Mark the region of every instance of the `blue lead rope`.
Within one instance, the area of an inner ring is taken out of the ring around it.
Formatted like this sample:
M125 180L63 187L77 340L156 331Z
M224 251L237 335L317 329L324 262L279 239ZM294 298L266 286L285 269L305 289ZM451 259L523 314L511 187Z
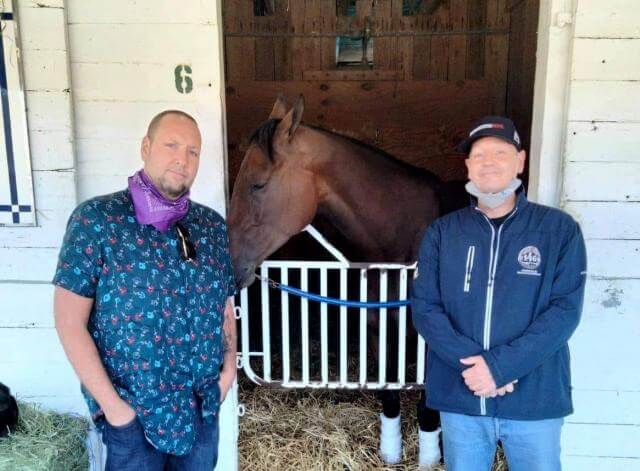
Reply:
M411 305L409 300L403 300L383 302L364 302L344 300L336 298L327 297L307 292L297 288L279 283L267 278L270 287L276 289L304 298L321 303L325 303L330 305L343 306L350 308L397 308Z

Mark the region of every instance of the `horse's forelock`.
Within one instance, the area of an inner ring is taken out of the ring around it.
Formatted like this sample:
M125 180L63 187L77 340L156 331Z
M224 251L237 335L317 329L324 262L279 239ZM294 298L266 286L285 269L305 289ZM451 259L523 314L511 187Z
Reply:
M254 130L250 137L249 142L257 144L273 163L273 137L277 127L281 120L279 119L269 119Z

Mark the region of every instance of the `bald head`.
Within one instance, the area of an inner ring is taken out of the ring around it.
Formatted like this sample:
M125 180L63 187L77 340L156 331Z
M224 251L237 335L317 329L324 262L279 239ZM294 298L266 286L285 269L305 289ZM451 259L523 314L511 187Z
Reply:
M168 116L176 116L184 118L190 120L197 128L197 122L192 116L187 113L180 110L176 110L170 109L171 110L166 110L159 113L155 116L153 118L149 124L146 135L152 141L155 136L156 132L163 119Z

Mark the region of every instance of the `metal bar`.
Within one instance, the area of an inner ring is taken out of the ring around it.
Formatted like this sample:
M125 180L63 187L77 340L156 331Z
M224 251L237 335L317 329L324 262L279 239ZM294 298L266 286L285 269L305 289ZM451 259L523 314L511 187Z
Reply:
M283 291L281 293L281 315L282 337L282 357L283 379L284 384L287 384L290 380L290 353L289 326L290 328L289 319L289 294ZM285 268L281 268L281 282L285 284L288 283L288 270Z
M249 379L259 385L263 380L253 370L251 366L250 357L255 356L263 357L263 352L256 353L251 351L250 345L249 324L249 310L248 291L245 287L240 293L241 318L242 340L242 368Z
M301 302L301 324L302 346L302 380L305 384L309 382L309 323L308 300L302 297ZM308 270L304 268L301 271L301 287L304 291L308 289Z
M347 326L347 306L340 306L340 382L346 384L348 380L347 376L348 374L347 370L348 362L348 345L347 341L348 337ZM340 269L340 294L343 299L347 297L347 269Z
M359 335L360 339L359 343L360 353L359 361L360 365L360 373L359 384L363 386L367 381L367 308L360 308L360 333ZM360 269L360 301L367 302L367 269Z
M261 282L261 287L262 331L263 366L263 379L267 382L271 380L271 362L270 341L271 337L270 332L269 287L267 280L268 276L268 268L262 265L260 270L262 279Z
M386 379L386 358L387 336L387 308L381 308L379 314L379 356L378 363L379 367L378 374L378 379L380 383L385 383ZM381 302L385 302L387 300L388 278L388 272L385 270L381 270L380 275L379 297Z
M314 389L327 389L336 390L340 389L345 390L410 390L421 389L425 386L422 384L411 383L404 385L397 383L388 383L368 382L363 386L358 383L360 382L347 382L345 385L337 381L333 381L326 384L320 381L311 381L307 383L300 381L292 381L285 385L277 382L273 382L265 385L273 388L284 389L309 388Z
M320 305L321 327L321 377L324 384L329 384L328 369L328 316L327 318L328 306L325 302ZM327 293L327 269L325 268L320 269L320 284L321 294L326 297Z
M475 35L485 35L508 34L510 30L506 29L484 28L485 29L462 30L440 31L408 31L388 32L384 31L371 33L370 36L374 38L391 37L442 36ZM339 31L334 33L321 33L311 32L306 34L286 33L252 32L232 32L224 33L224 37L242 37L246 38L255 37L290 38L304 38L308 39L317 38L336 38L345 36L356 37L361 37L361 31Z
M398 325L398 381L400 384L404 384L406 379L405 376L405 365L406 361L405 357L406 351L406 341L407 337L406 333L407 311L406 305L399 308L398 316L399 314ZM400 299L406 299L408 288L407 284L408 282L407 269L400 269L399 292Z
M342 262L302 261L295 261L267 260L262 263L260 267L275 268L280 268L282 267L300 269L304 268L321 269L319 268L335 269L346 268L359 269L363 268L368 269L399 269L404 268L413 269L416 267L416 263L411 264L391 263L362 263L356 262L346 264Z
M303 267L316 269L323 268L336 269L346 267L345 263L333 261L327 261L323 262L319 261L298 261L276 260L265 260L260 266L275 267L284 267L298 269L302 269Z
M302 230L307 232L328 251L339 261L345 263L349 263L349 261L343 253L326 239L320 232L311 225L308 225Z
M249 313L248 290L249 289L245 288L240 291L241 324L241 337L242 341L241 346L241 351L244 363L248 362L248 355L251 350L249 343Z
M360 335L359 376L357 381L349 381L348 360L348 309L345 305L340 308L340 351L339 377L331 381L329 376L328 327L328 306L321 303L321 380L310 381L310 348L308 300L301 299L302 380L291 381L290 308L289 293L281 292L282 317L281 327L282 331L283 381L273 380L271 360L269 294L270 289L268 280L269 268L278 268L281 274L280 282L286 285L289 281L288 270L294 268L301 269L300 289L308 290L308 268L313 267L320 269L320 291L322 296L327 296L328 286L328 270L338 268L340 275L340 297L346 299L348 295L348 267L358 267L360 272L360 301L368 301L368 277L370 269L380 269L379 302L388 301L388 269L400 269L399 298L407 298L410 274L416 265L375 263L346 264L342 262L271 261L260 266L261 281L262 329L262 351L251 351L250 344L248 290L244 289L240 294L242 329L242 367L249 379L258 384L289 389L299 387L337 389L394 390L419 388L424 384L426 346L422 337L418 338L416 382L406 383L406 367L407 307L402 307L399 311L398 336L398 373L397 382L386 382L388 332L387 327L388 309L379 309L379 356L377 381L367 381L368 345L367 328L368 312L366 308L359 309ZM253 372L250 359L254 357L263 357L263 377Z
M425 375L425 342L422 336L418 334L418 343L416 363L417 363L416 376L416 382L424 385Z

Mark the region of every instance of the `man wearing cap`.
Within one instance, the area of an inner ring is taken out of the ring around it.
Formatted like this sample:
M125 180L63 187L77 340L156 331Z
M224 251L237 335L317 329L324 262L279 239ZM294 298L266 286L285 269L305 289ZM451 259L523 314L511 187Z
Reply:
M91 199L81 204L70 217L53 282L56 286L54 304L56 328L65 351L80 380L89 409L107 447L106 471L149 470L212 471L217 459L219 406L236 375L236 334L232 300L235 290L224 219L213 210L190 200L189 191L198 171L202 138L194 118L179 110L167 110L152 118L141 144L141 156L145 166L129 178L127 189Z
M502 443L511 471L560 470L560 434L564 416L572 413L568 341L578 324L582 308L586 271L585 246L579 225L568 215L560 210L529 202L517 176L524 170L525 156L518 133L510 119L488 115L476 124L458 148L465 155L469 181L466 186L472 201L470 206L442 217L430 225L422 241L412 296L414 326L428 343L426 391L426 405L440 411L445 461L448 471L490 470L498 441Z

